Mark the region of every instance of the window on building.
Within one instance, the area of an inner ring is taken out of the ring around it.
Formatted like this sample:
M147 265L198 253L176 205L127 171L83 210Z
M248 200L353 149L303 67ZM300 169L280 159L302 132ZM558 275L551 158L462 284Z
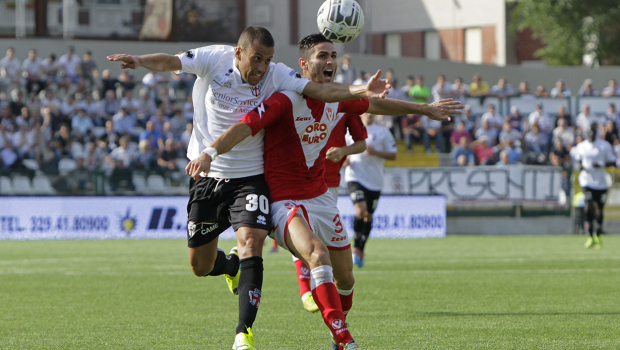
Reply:
M425 58L428 60L440 60L441 56L441 43L439 33L436 31L425 32L424 39L424 48Z

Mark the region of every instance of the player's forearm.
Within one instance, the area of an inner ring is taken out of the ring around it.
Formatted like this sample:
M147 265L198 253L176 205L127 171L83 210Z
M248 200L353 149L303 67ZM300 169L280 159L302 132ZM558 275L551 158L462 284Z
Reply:
M353 86L355 85L347 85L336 83L318 84L320 83L309 82L303 90L303 94L327 103L339 102L363 98L367 97L366 85Z
M417 114L428 115L432 109L430 105L425 103L417 103L387 98L385 99L375 99L369 100L369 107L367 113L374 114L396 116L410 114Z
M218 154L223 154L228 152L235 146L246 138L252 135L252 130L249 125L243 122L238 122L221 135L211 146L217 150Z
M396 153L385 152L381 152L375 151L374 155L385 159L388 160L395 160L397 155Z
M358 154L364 152L366 149L366 144L365 140L359 140L361 141L357 141L350 145L341 148L345 156L347 156L353 154Z
M134 56L140 66L150 70L161 72L169 71L173 71L182 69L182 66L180 60L177 56L161 53L154 53L156 54L151 54Z

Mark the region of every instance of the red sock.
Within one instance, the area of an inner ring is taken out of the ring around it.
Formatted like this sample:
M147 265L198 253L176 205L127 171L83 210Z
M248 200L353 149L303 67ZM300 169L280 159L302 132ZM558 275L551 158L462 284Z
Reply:
M346 317L348 313L352 307L353 299L353 289L351 289L349 294L350 295L345 295L341 294L344 292L348 292L350 291L344 291L338 290L342 307L343 312L345 316L345 320L346 322Z
M340 298L336 288L333 282L333 277L331 278L332 282L317 283L318 285L312 289L312 294L316 303L320 310L324 321L332 333L336 341L340 344L345 344L353 340L344 321L345 317L342 311L342 306L340 302ZM313 276L315 270L322 268L322 266L313 270Z
M298 280L300 291L300 297L301 297L308 292L311 292L310 283L310 270L302 261L298 259L294 261L297 273Z
M273 239L272 244L272 248L270 248L274 251L277 251L278 249L278 245L275 239L274 241Z

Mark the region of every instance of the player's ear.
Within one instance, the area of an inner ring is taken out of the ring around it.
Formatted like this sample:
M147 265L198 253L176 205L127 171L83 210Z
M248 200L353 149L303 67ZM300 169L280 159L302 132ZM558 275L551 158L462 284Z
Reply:
M304 58L299 58L299 64L302 70L308 70L308 63L306 59Z
M241 57L242 48L239 46L235 48L235 56L238 61L239 59L240 61Z

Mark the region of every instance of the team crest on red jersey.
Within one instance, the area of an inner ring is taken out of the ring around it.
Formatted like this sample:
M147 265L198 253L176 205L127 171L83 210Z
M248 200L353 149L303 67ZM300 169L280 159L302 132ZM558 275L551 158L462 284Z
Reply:
M335 119L335 114L331 107L328 107L326 113L327 119L330 121L334 121Z

